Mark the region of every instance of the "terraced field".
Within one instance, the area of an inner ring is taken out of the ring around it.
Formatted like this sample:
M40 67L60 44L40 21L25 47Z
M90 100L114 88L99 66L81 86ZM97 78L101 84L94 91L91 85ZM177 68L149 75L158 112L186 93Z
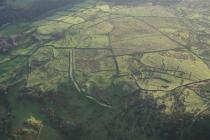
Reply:
M210 37L209 33L210 29L209 19L210 15L199 12L191 11L180 4L170 7L148 3L132 5L119 5L107 2L90 0L77 5L73 8L59 11L52 16L36 21L31 24L23 23L17 26L10 25L0 30L0 35L3 43L3 38L14 37L18 38L13 47L4 53L0 53L0 84L8 89L8 101L10 105L13 123L11 134L13 139L19 136L24 140L38 140L58 139L89 140L99 139L108 140L105 136L112 138L111 132L124 139L131 140L124 131L124 126L119 126L118 121L126 126L126 120L117 118L125 112L129 113L130 109L136 109L132 106L139 102L144 103L145 99L153 99L151 104L162 115L182 116L181 113L192 117L187 121L183 118L182 126L183 131L177 132L181 137L184 130L193 132L198 126L192 127L200 117L209 117L209 108L210 58L209 53ZM150 116L153 111L149 111L143 116L145 130L141 130L144 134L138 137L139 139L158 140L169 139L173 136L168 133L160 138L147 136L148 123L155 119ZM109 129L104 124L113 123L113 127ZM158 133L155 129L151 134ZM35 125L39 128L28 127ZM0 51L4 50L3 44ZM71 128L66 128L67 123ZM133 121L137 120L134 115ZM84 136L79 134L85 132ZM25 127L25 122L29 123ZM120 129L115 131L115 127ZM17 100L21 99L21 103Z

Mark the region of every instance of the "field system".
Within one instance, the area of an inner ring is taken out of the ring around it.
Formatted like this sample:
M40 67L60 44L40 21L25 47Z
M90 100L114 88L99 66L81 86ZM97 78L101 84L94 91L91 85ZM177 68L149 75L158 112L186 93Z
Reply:
M197 46L195 41L201 41L197 40L199 23L195 21L195 25L191 25L188 19L177 14L177 11L159 6L146 5L133 7L123 6L111 6L107 4L100 4L93 7L83 8L70 12L60 12L56 15L34 23L33 25L36 35L40 40L40 46L30 55L27 53L23 55L29 55L29 59L19 54L15 60L21 57L29 60L28 64L27 87L38 87L43 93L52 90L56 90L58 83L68 79L72 81L77 89L79 93L85 93L91 96L94 87L96 92L109 87L114 81L126 81L135 85L137 89L159 94L159 92L163 93L167 93L171 91L184 88L184 91L190 92L191 96L198 96L194 91L190 89L190 86L208 81L210 78L210 71L208 67L208 58L202 55L206 49L202 50L201 45ZM96 93L95 98L100 97L102 93ZM191 102L196 106L198 105Z
M140 92L145 96L149 95L165 106L164 112L171 115L178 107L180 110L180 101L185 107L182 111L195 114L192 120L193 123L201 115L209 113L210 71L210 16L202 11L198 11L179 5L169 7L148 3L133 5L116 5L112 3L88 1L69 10L60 11L49 17L30 23L10 25L1 29L0 34L3 38L7 38L11 37L17 40L11 50L4 54L0 54L0 83L9 89L10 95L9 100L14 102L11 106L16 109L12 113L16 115L15 121L15 127L19 127L26 120L32 115L41 120L43 117L39 112L37 106L33 105L34 109L27 107L21 113L25 112L24 116L17 110L30 103L26 102L21 104L14 100L20 96L19 92L28 97L41 98L47 96L51 93L60 94L73 92L79 96L86 105L79 105L84 111L87 104L93 104L106 110L119 110L119 103L124 101L119 101L118 97L126 96L126 100ZM86 118L81 116L81 112L76 111L79 118L73 117L68 118L69 113L73 110L67 107L64 111L58 111L67 120L77 122L81 122ZM120 91L128 93L127 95L121 95L112 89L113 85L122 85ZM74 88L60 90L63 82L66 85L70 85ZM42 131L55 131L47 127ZM130 102L126 101L126 106L129 106ZM53 106L53 102L51 105L42 105L45 106ZM16 88L21 86L21 90Z

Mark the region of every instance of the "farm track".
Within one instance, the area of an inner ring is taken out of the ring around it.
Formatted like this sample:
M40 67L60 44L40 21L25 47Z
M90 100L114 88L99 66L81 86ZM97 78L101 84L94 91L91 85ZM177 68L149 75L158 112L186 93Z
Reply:
M79 93L81 93L81 89L78 83L75 78L74 73L74 51L75 50L71 49L69 51L69 74L70 78L78 92Z
M88 95L84 95L87 93L83 93L82 89L80 88L79 84L76 80L74 70L75 72L74 65L75 67L75 62L74 49L70 49L69 52L69 68L68 72L70 77L70 79L73 83L79 94L81 94L81 95L86 97L88 99L93 101L103 107L110 108L112 108L112 106L107 104L107 103L100 102L100 101L93 97Z
M114 75L119 76L120 72L119 70L119 66L117 61L117 57L116 59L114 51L112 47L111 40L110 33L108 33L108 41L110 52L111 50L113 60L115 65L116 73L116 74Z

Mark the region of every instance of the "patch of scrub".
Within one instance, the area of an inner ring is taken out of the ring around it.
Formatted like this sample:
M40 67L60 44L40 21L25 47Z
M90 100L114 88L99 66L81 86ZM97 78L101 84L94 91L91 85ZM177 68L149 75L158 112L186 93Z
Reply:
M195 110L203 109L203 108L205 104L205 103L204 99L200 96L198 96L195 92L195 91L188 89L187 88L184 92L185 99L186 111L187 112L191 112L191 113L195 112Z
M27 27L27 23L19 23L15 24L9 25L5 27L4 26L2 30L0 30L0 37L10 37L10 36L15 34L20 33Z
M8 84L12 83L19 80L24 77L25 74L26 76L27 71L27 67L26 69L27 63L27 59L28 58L19 56L14 59L4 63L0 64L0 83L7 82L8 82Z
M62 81L68 78L68 73L69 73L68 69L69 63L69 55L68 51L64 50L55 50L58 52L54 52L52 48L48 48L48 49L45 48L41 50L38 50L42 52L38 52L32 56L32 57L31 61L30 59L31 71L28 77L27 84L28 87L38 87L41 91L45 92L46 91L55 90L57 89L57 85ZM54 56L53 53L56 53ZM45 54L47 53L48 51L48 54ZM45 53L44 52L45 49Z

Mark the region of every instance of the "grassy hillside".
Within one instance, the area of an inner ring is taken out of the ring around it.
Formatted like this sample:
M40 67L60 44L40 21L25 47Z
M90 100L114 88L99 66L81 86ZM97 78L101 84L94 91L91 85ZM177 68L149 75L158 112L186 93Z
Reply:
M19 22L2 27L0 31L0 104L0 124L0 135L6 140L105 140L116 140L120 139L135 140L208 140L210 128L209 106L210 92L209 86L210 82L210 58L209 54L210 30L208 9L194 9L184 4L179 3L168 6L161 3L137 2L133 5L125 3L121 4L114 2L88 0L69 8L61 9L49 16L29 22ZM16 2L23 8L26 3Z

